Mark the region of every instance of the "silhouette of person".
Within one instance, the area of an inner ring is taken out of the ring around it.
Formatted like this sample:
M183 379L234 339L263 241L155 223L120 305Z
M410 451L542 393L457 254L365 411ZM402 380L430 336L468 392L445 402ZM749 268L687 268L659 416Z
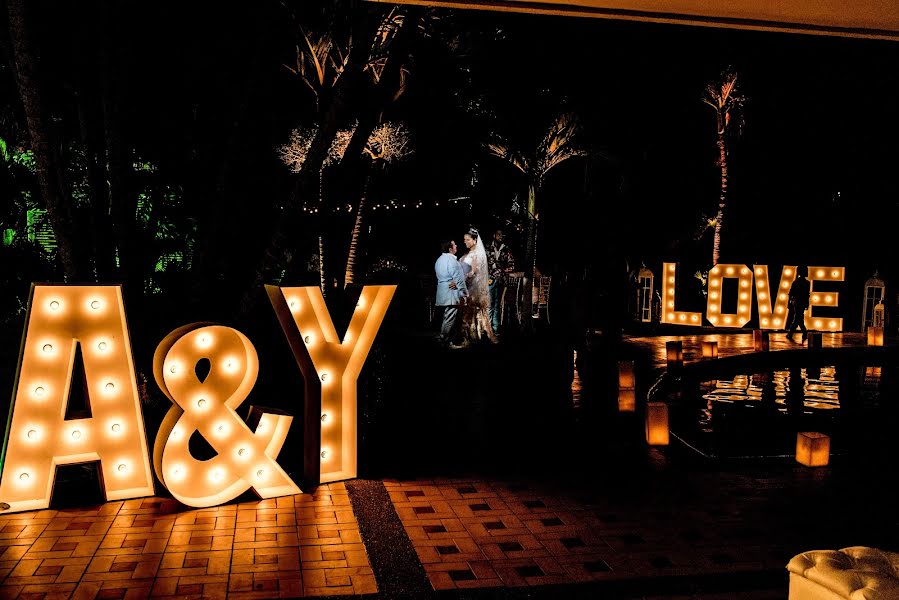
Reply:
M787 338L790 340L795 333L798 325L802 332L802 341L807 340L807 329L804 322L805 312L809 306L810 288L810 284L807 278L800 273L792 284L790 289L788 302L789 316L789 321L787 325Z

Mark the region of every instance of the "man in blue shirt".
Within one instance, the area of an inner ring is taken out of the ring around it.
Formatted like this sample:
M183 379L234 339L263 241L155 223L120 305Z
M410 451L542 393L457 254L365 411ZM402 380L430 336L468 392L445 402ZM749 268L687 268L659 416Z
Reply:
M437 279L437 288L435 306L443 306L443 315L441 329L438 339L440 343L452 345L458 329L459 317L459 306L467 293L467 289L462 268L456 257L457 247L453 240L441 242L442 253L435 263L435 272Z

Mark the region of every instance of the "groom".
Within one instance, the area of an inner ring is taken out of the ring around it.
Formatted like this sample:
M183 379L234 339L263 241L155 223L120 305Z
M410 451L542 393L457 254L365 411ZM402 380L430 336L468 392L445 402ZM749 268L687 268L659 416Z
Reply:
M438 340L442 344L452 345L458 329L459 305L464 297L468 295L462 268L456 257L457 247L453 240L441 242L442 253L435 263L435 271L437 279L437 288L435 305L444 307L442 325Z

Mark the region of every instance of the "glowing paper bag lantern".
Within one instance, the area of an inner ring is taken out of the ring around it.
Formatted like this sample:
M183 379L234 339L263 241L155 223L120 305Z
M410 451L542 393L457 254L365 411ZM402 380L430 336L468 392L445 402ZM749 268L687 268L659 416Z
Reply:
M816 432L801 432L797 434L796 459L800 464L811 467L826 466L829 461L830 439L827 435Z
M810 266L808 278L810 283L810 292L809 307L805 315L805 325L809 329L834 332L843 330L843 318L837 318L813 316L813 307L827 307L834 308L838 306L839 293L831 291L819 292L814 289L815 281L834 282L840 282L845 280L845 269L841 267L814 267Z
M323 483L352 478L357 476L357 379L393 296L396 286L364 286L343 339L338 336L319 287L280 287L267 285L266 289L305 380L305 448L304 479Z
M701 344L702 354L703 358L718 358L718 341L703 341Z
M759 315L759 324L761 329L781 329L785 328L788 310L789 292L791 286L797 275L797 266L784 266L778 287L772 289L769 282L768 269L767 265L754 265L755 275L756 296ZM772 309L772 299L775 301Z
M668 368L671 369L676 369L683 366L683 346L682 341L679 340L673 341L666 342L666 353Z
M714 326L723 327L738 328L744 326L751 318L752 272L747 266L738 264L719 264L712 268L709 273L707 308L707 318ZM722 313L722 303L723 283L726 278L733 278L738 279L737 312L732 314Z
M619 381L618 402L619 412L634 412L636 403L635 390L634 361L618 361L618 367Z
M807 335L807 346L809 350L818 350L822 349L822 335L820 332L810 331Z
M206 507L224 503L252 488L262 499L297 494L301 491L275 460L284 443L292 420L291 416L276 412L262 412L254 432L235 411L244 401L256 382L258 371L258 358L254 347L247 337L233 328L217 325L192 324L175 330L160 343L154 356L154 375L160 388L173 403L159 429L154 449L154 465L158 477L177 500L189 506ZM189 440L197 431L218 454L209 460L198 460L190 453ZM202 359L210 361L208 373L202 381L195 370Z
M645 425L646 439L648 444L654 446L663 446L669 444L669 434L668 407L666 403L660 402L650 402L646 404L646 421Z
M753 330L753 338L754 350L758 352L767 352L769 349L769 335L767 331L757 330Z
M884 327L869 326L867 332L867 344L871 346L883 346L884 342Z
M154 491L142 414L137 391L129 337L120 286L33 285L31 291L19 369L7 433L0 491L0 500L8 504L10 512L48 508L57 466L99 461L102 484L107 501L152 495ZM91 417L65 419L74 369L82 367ZM75 362L79 352L83 362Z
M695 326L702 326L701 314L697 312L693 312L679 311L675 310L675 297L676 267L676 263L663 263L662 286L662 322L665 323Z

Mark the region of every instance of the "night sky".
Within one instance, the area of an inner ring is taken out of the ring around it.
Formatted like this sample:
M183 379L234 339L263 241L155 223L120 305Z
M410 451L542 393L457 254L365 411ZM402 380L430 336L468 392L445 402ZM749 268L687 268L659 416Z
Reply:
M527 194L523 179L507 165L485 154L482 144L491 131L533 144L553 116L564 110L577 114L583 127L581 143L590 156L570 161L549 175L541 195L540 267L547 272L577 272L594 263L621 269L673 259L706 268L711 261L711 231L693 240L702 216L713 217L719 197L713 111L699 100L705 85L730 65L740 73L739 90L746 98L742 135L731 144L730 202L723 238L724 262L847 264L852 285L859 285L876 270L897 277L890 241L899 208L899 188L895 176L899 127L891 114L899 104L899 53L894 42L576 18L433 9L428 37L413 47L407 91L384 115L409 125L417 153L372 178L371 201L423 202L423 208L371 213L368 260L391 255L425 273L436 255L436 241L445 235L460 237L469 224L487 230L506 222L516 244L512 199ZM313 97L282 65L292 61L298 23L314 31L328 19L337 23L350 19L328 3L302 1L238 6L166 2L98 8L94 3L47 4L37 21L42 63L49 76L57 121L74 136L78 121L70 98L99 86L99 43L109 43L127 135L137 157L155 164L164 183L182 191L199 219L222 212L220 262L254 259L269 232L269 222L295 181L272 149L287 140L291 128L314 123ZM6 138L23 138L10 69L4 65L3 84ZM223 197L212 199L223 154L230 156ZM297 232L308 244L304 251L314 251L312 230ZM386 6L362 5L354 10L384 11ZM349 214L337 219L349 230ZM469 197L450 206L446 198Z

